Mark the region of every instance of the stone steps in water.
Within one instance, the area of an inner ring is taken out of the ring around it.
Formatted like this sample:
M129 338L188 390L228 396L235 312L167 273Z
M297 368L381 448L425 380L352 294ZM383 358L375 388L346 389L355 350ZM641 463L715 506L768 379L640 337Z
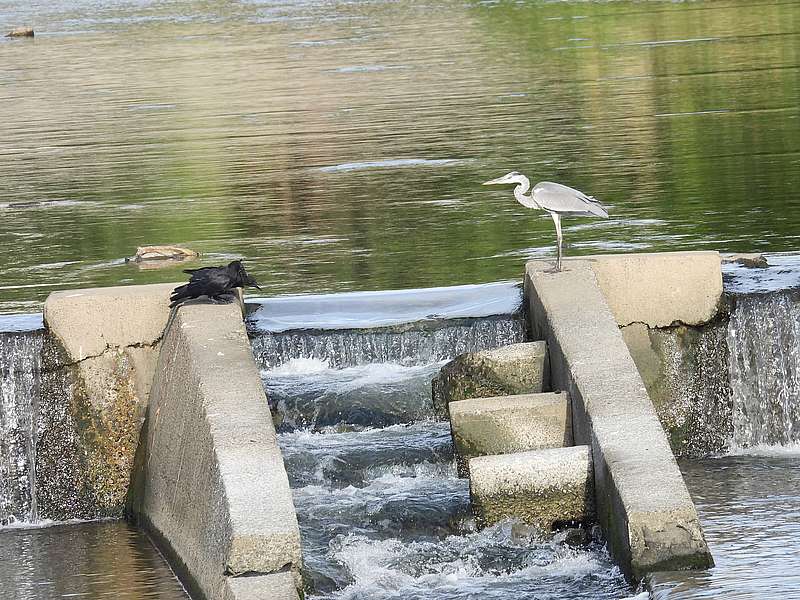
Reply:
M490 526L508 518L515 518L548 531L560 524L588 522L594 514L593 481L590 450L587 446L573 447L571 403L568 393L543 393L549 384L549 362L546 342L537 341L503 346L492 350L463 354L444 366L432 385L434 408L437 414L449 416L459 476L469 477L473 512L480 527Z
M477 456L505 454L524 451L569 446L573 445L570 400L567 392L557 393L553 392L460 400L449 404L450 420L454 447L456 452L459 475L466 478L469 474L468 465L469 459Z

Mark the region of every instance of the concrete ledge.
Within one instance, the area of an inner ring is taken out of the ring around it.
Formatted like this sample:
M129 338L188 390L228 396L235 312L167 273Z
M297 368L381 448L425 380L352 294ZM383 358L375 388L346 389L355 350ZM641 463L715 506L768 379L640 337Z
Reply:
M137 460L137 471L130 504L130 511L147 526L178 561L178 568L192 590L208 600L227 598L234 592L237 599L263 597L243 595L250 584L232 580L243 574L248 579L290 571L299 587L301 562L299 530L288 480L258 370L252 357L239 302L228 305L190 304L175 310L164 337Z
M161 339L169 316L169 294L176 284L159 284L140 286L126 286L62 291L51 294L44 305L44 317L47 327L60 341L71 360L75 362L102 355L106 351L118 348L152 346Z
M494 456L485 456L469 459L470 491L473 507L479 526L488 526L507 518L515 518L548 531L561 524L589 522L593 517L594 500L591 452L588 446L571 447L539 450Z
M547 348L543 341L512 344L494 349L462 354L444 366L437 377L432 382L432 395L435 412L442 417L447 417L448 403L466 399L541 392L548 385Z
M695 509L647 393L589 261L566 261L563 273L549 273L550 263L532 262L527 265L525 288L534 335L547 340L553 386L568 391L572 399L573 434L576 443L592 445L598 517L613 554L629 577L638 579L648 572L657 570L703 568L713 564Z
M716 315L722 292L721 260L718 251L691 251L686 252L599 255L564 259L565 270L575 263L588 264L594 273L597 282L618 325L626 326L632 323L643 323L650 327L665 327L675 324L697 325L710 321Z
M269 575L241 577L235 578L231 577L227 578L227 588L224 600L300 600L295 585L295 580L293 574L289 572L283 572Z
M460 477L468 476L468 460L476 456L495 455L545 448L555 448L572 445L572 431L569 396L565 393L544 393L461 400L450 403L449 408L452 434Z

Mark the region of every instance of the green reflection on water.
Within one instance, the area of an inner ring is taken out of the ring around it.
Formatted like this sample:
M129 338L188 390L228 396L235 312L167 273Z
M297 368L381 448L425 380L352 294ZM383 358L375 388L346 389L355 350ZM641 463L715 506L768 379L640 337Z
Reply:
M20 2L7 3L7 20L35 23L39 36L33 41L0 41L4 68L0 73L0 182L0 311L34 310L53 289L177 280L181 267L143 271L120 262L141 244L174 243L200 250L209 265L242 255L270 294L474 283L518 277L526 258L553 254L552 222L515 204L509 190L484 189L479 183L513 169L579 187L611 205L611 221L571 220L565 231L568 254L697 248L739 251L794 249L797 234L798 114L798 4L785 2L512 3L438 2L279 4L274 3L144 2L122 7L61 1L35 12ZM322 166L393 159L458 159L455 163L320 172Z

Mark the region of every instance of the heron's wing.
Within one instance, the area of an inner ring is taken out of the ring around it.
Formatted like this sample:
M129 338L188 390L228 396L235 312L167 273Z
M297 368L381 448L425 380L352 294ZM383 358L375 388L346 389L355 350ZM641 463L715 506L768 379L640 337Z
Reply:
M532 195L535 201L545 210L561 214L585 216L595 216L608 218L607 210L594 198L580 191L561 184L550 182L539 182L533 189Z

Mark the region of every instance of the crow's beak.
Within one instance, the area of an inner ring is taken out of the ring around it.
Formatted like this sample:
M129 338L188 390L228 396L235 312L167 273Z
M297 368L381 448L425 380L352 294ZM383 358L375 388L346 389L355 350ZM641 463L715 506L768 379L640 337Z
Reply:
M505 180L505 176L499 178L497 178L483 183L483 185L493 185L507 183Z

